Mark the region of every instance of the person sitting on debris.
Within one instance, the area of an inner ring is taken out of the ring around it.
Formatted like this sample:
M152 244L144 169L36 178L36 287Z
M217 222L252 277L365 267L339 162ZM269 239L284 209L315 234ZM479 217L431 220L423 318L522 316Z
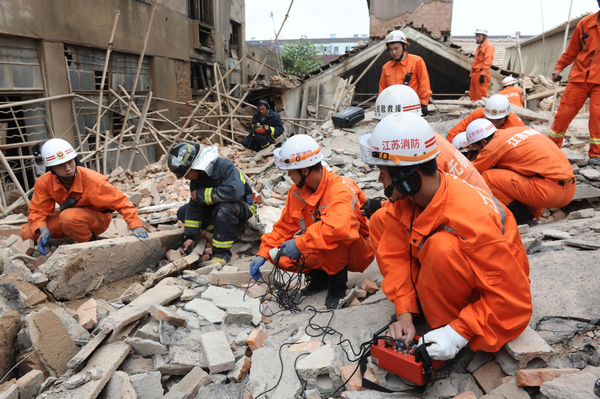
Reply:
M414 317L422 313L432 330L421 338L420 343L424 343L431 358L441 360L453 359L467 343L475 351L496 352L507 342L516 338L527 326L532 313L532 301L529 283L529 264L515 220L507 209L489 193L439 169L436 160L440 155L439 143L428 123L422 118L411 113L402 113L385 118L361 144L363 162L379 167L391 204L386 214L386 227L376 252L377 263L383 276L381 287L388 299L394 303L398 320L390 326L388 335L411 345L415 334ZM389 147L392 142L408 142L413 144L407 147Z
M77 154L69 142L62 139L50 139L42 146L41 153L44 164L49 171L38 178L35 184L29 210L28 223L21 227L21 236L23 240L32 239L38 243L38 251L43 255L48 253L50 239L69 237L78 242L96 241L98 235L106 231L112 221L112 212L116 211L122 214L134 236L145 239L148 235L138 216L137 209L120 190L110 184L106 177L90 169L76 165ZM55 211L56 203L60 205L60 211Z
M480 108L474 111L455 126L447 132L447 140L452 143L456 135L462 132L466 131L467 126L474 120L484 118L490 120L497 129L506 129L511 127L524 126L524 124L520 118L510 110L510 103L505 95L497 94L492 96L488 99L484 108Z
M512 104L519 107L523 108L523 96L521 88L519 87L519 83L517 79L511 76L507 76L502 81L503 89L496 94L500 95L504 95L508 100Z
M280 117L275 111L271 110L269 103L264 99L258 101L258 111L253 115L250 127L250 133L242 140L241 144L248 149L255 151L259 151L271 145L285 131Z
M569 74L567 86L561 98L560 103L552 124L549 136L552 141L561 149L564 137L570 124L589 97L590 101L589 112L589 132L590 136L588 165L600 166L600 100L597 96L600 92L600 33L599 29L600 11L596 13L583 17L574 29L567 48L557 62L552 77L555 82L559 82L562 78L561 72L572 63L573 65Z
M486 191L490 191L481 175L463 155L440 135L434 132L441 153L437 158L438 167L443 171L463 179L469 183ZM376 101L376 109L374 119L381 119L400 112L405 113L412 113L422 116L418 95L410 87L402 85L395 85L387 88L379 95ZM389 202L380 197L368 199L362 207L363 215L369 218L369 228L373 250L377 250L378 244L385 227L385 213ZM359 140L362 149L369 146L362 146L369 136L362 136ZM393 143L389 146L410 146L410 143ZM382 174L378 179L382 183Z
M340 300L346 295L348 271L363 272L372 261L374 257L369 240L367 221L359 209L367 198L354 180L342 177L328 171L322 164L323 155L320 147L314 139L306 135L294 135L285 142L281 148L274 151L275 163L279 168L286 171L295 184L290 188L281 217L273 226L273 231L262 236L262 242L256 257L251 264L251 275L258 280L262 275L258 269L268 260L275 265L275 260L268 254L271 249L280 247L279 267L285 270L296 270L296 263L300 260L302 267L301 272L306 275L308 293L315 293L327 288L326 305L328 309L337 309ZM300 231L301 235L294 237Z
M206 265L225 265L231 258L231 248L234 244L236 227L251 218L255 212L252 190L242 173L236 168L231 160L218 156L218 150L216 146L205 146L181 143L174 146L170 152L167 163L170 170L179 178L185 178L190 180L191 199L188 203L177 210L177 219L184 223L184 236L183 251L189 254L193 248L200 235L201 230L212 231L213 235L213 244L212 257Z
M493 63L495 48L493 44L488 39L488 31L485 29L476 29L475 34L476 42L478 46L475 52L469 79L469 92L471 101L479 100L488 95L488 90L491 77L490 69Z
M385 40L388 51L392 59L383 66L379 86L379 91L380 95L387 87L394 85L405 85L411 87L414 91L418 93L423 114L427 116L427 106L432 93L427 68L423 59L416 55L409 54L406 50L406 46L409 44L404 33L398 30L394 30L387 35Z
M501 130L497 130L491 122L485 119L477 119L469 124L466 131L468 144L476 148L479 154L472 163L482 175L495 197L510 209L519 224L537 224L544 207L562 207L570 203L574 196L576 190L575 177L569 161L563 152L553 144L549 138L529 127L515 127Z

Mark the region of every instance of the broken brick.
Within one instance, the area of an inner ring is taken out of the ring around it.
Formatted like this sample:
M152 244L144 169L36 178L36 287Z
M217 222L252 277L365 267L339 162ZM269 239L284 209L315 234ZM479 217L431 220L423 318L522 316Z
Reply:
M149 307L149 312L155 319L159 321L163 320L175 327L186 326L186 322L184 317L180 315L175 311L166 307L159 305L153 305Z
M251 333L249 334L247 342L248 342L248 347L253 351L262 347L263 342L268 338L268 335L263 331L259 329L253 329Z
M361 289L365 291L369 294L373 294L377 292L379 288L375 282L369 279L364 278Z
M496 362L490 362L477 369L473 374L473 375L486 394L489 393L499 386L501 385L501 379L507 376L502 370L501 366Z
M358 366L354 364L350 364L345 366L340 367L340 372L342 380L345 384L346 391L357 391L366 389L362 385L362 376L360 372L357 368ZM365 374L366 379L373 382L377 384L380 382L375 375L369 367L367 367Z
M570 374L579 372L581 370L575 369L525 369L517 371L517 386L539 386L545 382L550 381L561 376L565 374Z
M95 299L91 298L89 300L80 305L76 312L79 320L80 325L87 330L93 329L97 324L98 319L97 312L97 303Z
M236 383L242 381L247 375L250 369L252 362L250 358L244 356L237 361L233 370L230 371L227 376L229 380Z

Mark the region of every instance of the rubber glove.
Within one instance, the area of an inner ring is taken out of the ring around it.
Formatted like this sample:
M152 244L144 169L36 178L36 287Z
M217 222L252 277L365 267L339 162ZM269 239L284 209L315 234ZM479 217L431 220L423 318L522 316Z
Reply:
M38 239L38 250L42 256L48 254L48 247L50 239L51 238L49 229L46 227L40 227L39 229L40 233L40 237Z
M379 209L381 208L381 204L384 199L385 198L379 197L375 197L377 198L368 199L363 205L360 209L362 210L361 214L366 217L369 218Z
M254 280L258 280L262 277L262 273L260 273L259 268L264 264L266 260L264 257L260 256L256 256L252 261L250 264L250 271L251 275Z
M281 252L282 250L281 256L285 256L294 261L298 260L301 255L300 251L299 251L295 242L295 239L292 239L283 243L280 247Z
M132 234L136 237L141 238L147 238L148 236L148 234L146 230L142 227L137 227L132 230Z
M453 359L463 347L467 345L468 341L453 329L450 325L445 325L447 326L430 331L420 338L419 345L425 343L428 353L432 359L441 360L446 360Z

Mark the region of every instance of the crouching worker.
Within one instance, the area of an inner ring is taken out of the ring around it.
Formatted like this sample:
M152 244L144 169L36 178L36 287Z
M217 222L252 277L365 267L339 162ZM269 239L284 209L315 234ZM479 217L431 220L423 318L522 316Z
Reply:
M496 352L507 342L516 338L527 327L533 309L529 283L529 263L514 219L508 209L487 192L439 169L436 160L440 153L438 140L428 123L422 118L411 113L402 113L385 118L379 123L367 140L361 139L363 161L378 166L391 203L386 213L385 228L376 251L377 263L383 276L382 289L388 299L394 303L398 320L390 326L389 335L410 345L415 335L413 319L421 313L433 330L423 335L430 357L440 360L452 359L467 344L475 351ZM406 147L388 147L385 143L406 140L414 145Z
M234 165L231 160L218 156L218 151L216 146L207 147L196 144L181 143L176 145L171 149L168 159L168 168L179 178L185 178L190 180L191 199L188 204L181 207L177 213L178 219L184 223L184 237L183 250L189 254L202 230L213 231L213 242L212 257L208 265L216 264L223 265L231 259L231 251L235 238L236 227L248 220L256 211L252 203L252 190L243 175Z
M273 248L280 247L279 267L285 270L296 271L296 262L302 257L304 262L302 272L306 276L308 294L327 289L326 305L328 309L337 309L339 302L346 294L348 271L363 272L374 258L370 243L366 218L362 216L360 208L366 199L365 195L353 180L339 176L326 170L321 163L323 156L320 147L314 139L306 135L295 135L287 140L280 149L274 151L276 166L286 171L295 184L290 188L280 220L274 224L272 232L263 235L261 246L256 257L251 264L251 274L256 280L261 277L259 269L266 259L274 263L268 252ZM297 232L302 233L295 238Z
M248 136L243 139L241 143L244 147L254 151L259 151L271 145L285 131L280 117L275 111L271 110L267 101L263 99L258 101L258 111L253 115Z
M135 237L144 238L148 236L138 216L137 209L120 190L110 184L105 176L84 167L75 165L77 154L69 142L62 139L49 139L42 147L41 153L44 164L49 171L38 178L35 184L29 210L28 223L21 227L21 236L24 240L31 239L38 242L38 250L43 255L47 254L50 239L69 237L78 242L85 242L94 240L109 227L112 220L112 211L121 213ZM60 211L55 211L55 204L60 204Z

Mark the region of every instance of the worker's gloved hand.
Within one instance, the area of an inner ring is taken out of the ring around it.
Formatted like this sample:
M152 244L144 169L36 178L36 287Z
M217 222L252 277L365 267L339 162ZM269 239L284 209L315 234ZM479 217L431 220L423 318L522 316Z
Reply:
M485 79L484 75L480 75L479 79L479 83L484 83Z
M299 259L301 255L301 253L297 247L295 240L296 239L292 239L283 243L280 247L281 252L281 256L285 256L295 261Z
M64 203L60 205L60 210L61 212L65 210L76 206L76 204L83 198L81 197L79 198L69 197Z
M552 80L555 82L559 82L562 78L560 71L555 70L552 74Z
M453 329L450 325L445 325L447 326L430 331L420 338L419 345L425 343L428 353L432 359L441 360L446 360L453 359L463 347L467 345L468 341Z
M379 209L381 208L381 204L384 200L384 198L382 197L375 197L377 198L369 199L367 200L360 209L362 210L361 214L366 217L369 218Z
M270 133L270 126L266 125L263 125L263 127L267 133Z
M38 239L38 250L41 255L45 255L49 252L48 248L50 239L50 232L48 228L46 227L40 227L39 230L40 231L40 235Z
M260 256L256 256L252 261L250 264L250 271L251 275L254 280L259 280L262 276L262 275L259 270L260 267L264 264L266 260L264 257Z
M423 104L421 104L421 108L422 114L423 116L427 116L428 114L428 106Z
M136 237L141 238L147 238L148 236L148 234L146 230L142 227L137 227L132 230L132 234Z

